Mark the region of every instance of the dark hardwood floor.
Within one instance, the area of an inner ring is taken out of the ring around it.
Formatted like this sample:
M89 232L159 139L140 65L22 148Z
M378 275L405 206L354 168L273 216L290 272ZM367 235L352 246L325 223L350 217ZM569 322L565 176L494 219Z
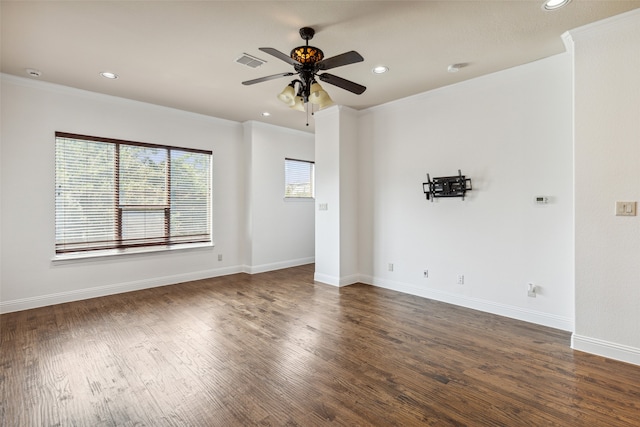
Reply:
M345 426L640 426L640 367L570 350L569 333L365 285L354 285L340 289L313 282L313 265L248 276L240 274L1 315L0 421L2 426L314 426L331 424Z

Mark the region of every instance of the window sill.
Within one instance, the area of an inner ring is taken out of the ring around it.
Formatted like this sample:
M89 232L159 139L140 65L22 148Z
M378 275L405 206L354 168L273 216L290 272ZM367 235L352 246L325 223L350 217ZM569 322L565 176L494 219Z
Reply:
M285 197L282 199L286 202L314 202L316 198L312 197Z
M79 252L55 255L52 259L52 263L64 263L76 261L82 261L113 257L137 255L144 254L151 254L173 252L177 251L179 252L193 250L214 249L215 243L194 243L192 244L187 244L167 246L159 246L139 248L116 249L112 249L97 251Z

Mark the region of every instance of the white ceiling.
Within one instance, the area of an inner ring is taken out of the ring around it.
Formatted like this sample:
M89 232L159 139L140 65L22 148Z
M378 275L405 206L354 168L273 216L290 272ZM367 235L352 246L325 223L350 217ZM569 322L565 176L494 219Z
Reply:
M544 58L565 51L560 35L570 29L640 7L640 0L573 0L567 7L551 12L542 10L542 0L471 1L126 1L1 1L1 72L26 77L25 68L41 70L40 80L171 107L240 122L255 120L312 132L313 123L307 128L305 113L292 110L275 98L292 78L283 78L248 86L241 85L242 81L293 70L287 63L260 51L258 47L272 47L288 54L293 47L304 44L298 33L299 27L310 26L317 32L310 44L319 47L327 58L354 49L364 57L364 62L332 69L331 73L367 86L366 92L359 96L325 83L324 87L336 103L359 109L381 104L446 85ZM268 61L256 70L234 62L243 52ZM468 63L457 74L447 73L447 66L453 63ZM387 65L391 71L375 76L370 70L376 65ZM119 74L118 80L107 80L98 74L107 70ZM263 118L262 111L270 111L271 117Z

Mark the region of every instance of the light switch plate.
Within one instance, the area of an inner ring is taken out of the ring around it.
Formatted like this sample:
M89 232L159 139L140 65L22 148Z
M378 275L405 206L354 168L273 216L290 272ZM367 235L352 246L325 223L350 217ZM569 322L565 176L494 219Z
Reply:
M637 206L637 202L633 201L634 202L624 201L616 201L616 216L636 216Z

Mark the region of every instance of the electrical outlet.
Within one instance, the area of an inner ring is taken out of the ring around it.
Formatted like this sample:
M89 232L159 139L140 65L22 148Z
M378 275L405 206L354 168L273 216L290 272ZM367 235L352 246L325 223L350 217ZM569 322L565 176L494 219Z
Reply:
M537 293L536 288L537 287L533 284L529 283L528 286L528 297L536 298Z
M388 266L388 271L393 272L394 270L394 265L393 263L389 263Z
M222 261L223 260L223 256L222 254L218 254L218 261Z
M423 272L423 278L426 278L424 279L428 278L428 271L426 268Z
M635 201L633 202L625 202L617 201L616 204L616 216L636 216L636 207L637 203Z
M464 284L464 275L460 274L458 274L457 277L457 284L462 285Z

